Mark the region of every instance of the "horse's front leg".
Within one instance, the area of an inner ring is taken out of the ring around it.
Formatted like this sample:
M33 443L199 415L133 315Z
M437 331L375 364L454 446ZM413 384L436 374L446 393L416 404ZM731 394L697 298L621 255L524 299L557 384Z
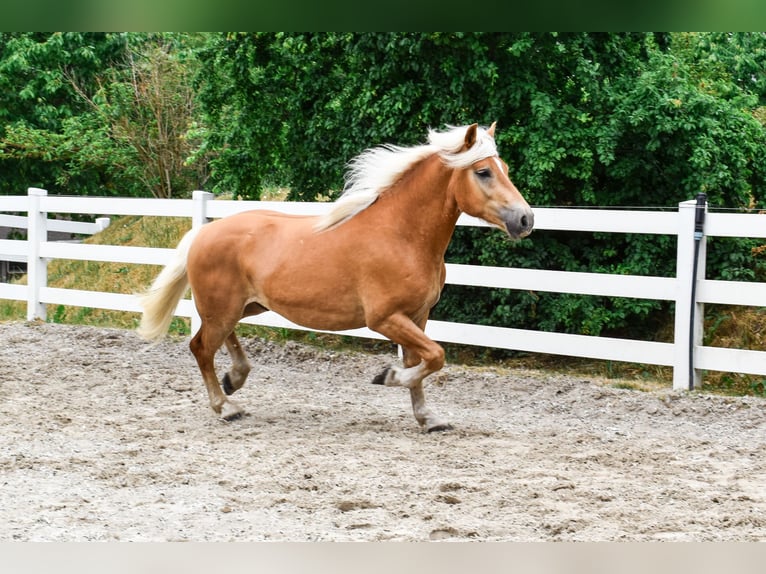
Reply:
M426 404L425 395L422 381L421 381L410 387L411 397L414 415L419 424L429 432L445 431L453 428L450 423L433 412Z
M410 390L414 415L419 424L429 432L441 431L453 429L450 424L432 411L426 404L423 381L427 376L441 369L444 363L444 351L442 347L427 337L423 331L427 317L417 324L406 316L398 315L391 318L373 328L403 347L403 367L389 367L374 379L372 383L390 386L403 386Z

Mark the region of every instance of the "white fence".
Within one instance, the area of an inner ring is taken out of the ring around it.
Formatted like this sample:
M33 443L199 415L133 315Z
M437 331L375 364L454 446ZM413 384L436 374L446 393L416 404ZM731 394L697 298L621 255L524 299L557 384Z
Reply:
M96 218L94 223L55 219L47 220L46 226L48 231L82 235L92 235L104 230L110 223L110 218L106 217ZM11 215L0 213L0 228L28 229L28 220L27 216ZM4 281L9 274L9 263L21 263L27 261L26 253L21 255L9 254L0 254L0 281Z
M766 306L766 284L705 280L705 241L700 241L698 273L693 279L695 201L680 202L678 212L535 208L536 229L666 235L678 236L676 278L618 275L447 264L448 284L675 301L674 342L658 342L567 334L429 320L426 332L437 341L534 352L669 366L673 367L673 388L686 389L699 384L702 371L711 370L766 375L766 352L702 346L702 311L705 303L753 306ZM133 295L53 288L47 285L47 260L62 259L165 265L173 250L167 249L47 242L47 231L53 220L47 220L47 213L190 217L194 226L247 209L266 207L294 214L320 214L329 207L327 203L297 203L212 201L212 194L196 191L190 200L171 200L48 196L45 191L31 188L27 196L0 196L0 212L28 212L28 240L0 240L0 259L19 258L28 260L28 285L0 284L0 298L27 301L27 318L45 318L47 303L141 312ZM706 236L766 238L766 214L707 214L704 231ZM248 323L302 329L271 312L244 320ZM196 319L191 300L181 300L175 314ZM482 222L463 214L458 225L487 226ZM378 334L363 328L342 334L380 338ZM695 293L694 314L691 294Z

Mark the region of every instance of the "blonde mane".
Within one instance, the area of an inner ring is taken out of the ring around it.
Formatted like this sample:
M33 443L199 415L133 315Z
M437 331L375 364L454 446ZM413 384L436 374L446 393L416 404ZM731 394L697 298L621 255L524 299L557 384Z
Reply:
M398 181L405 172L418 162L434 154L438 154L446 166L456 169L465 168L480 160L497 155L494 138L483 127L477 130L476 141L470 149L462 151L468 126L454 127L450 125L446 131L428 130L428 144L411 147L385 145L366 150L349 162L343 194L333 205L329 212L320 217L314 228L318 232L329 229L350 219L374 203L378 197Z

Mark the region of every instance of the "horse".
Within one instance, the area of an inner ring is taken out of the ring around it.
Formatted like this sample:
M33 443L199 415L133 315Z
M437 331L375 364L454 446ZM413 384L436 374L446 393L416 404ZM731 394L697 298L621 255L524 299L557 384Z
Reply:
M182 238L171 260L140 299L143 313L138 331L146 340L159 341L167 331L178 302L189 286L202 324L189 343L203 378L213 411L226 421L238 418L245 411L228 397L241 388L251 368L234 331L240 319L270 310L311 330L336 331L367 327L402 347L402 366L387 366L372 383L409 388L414 415L421 428L427 432L449 430L453 426L426 406L423 379L444 367L445 350L423 333L429 314L439 299L446 277L444 256L461 212L474 216L505 232L512 239L525 237L533 230L534 212L508 177L508 165L499 158L494 138L496 122L486 129L476 124L428 131L427 143L410 147L384 145L368 149L348 162L343 193L323 216L295 216L268 210L252 210L229 216L191 230ZM213 357L225 344L233 364L220 383L216 374Z

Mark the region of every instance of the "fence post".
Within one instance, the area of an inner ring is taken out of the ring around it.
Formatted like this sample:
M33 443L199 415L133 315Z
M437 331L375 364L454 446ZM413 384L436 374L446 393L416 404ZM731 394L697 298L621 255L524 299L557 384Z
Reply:
M27 276L28 280L27 291L27 320L46 319L46 305L40 302L40 290L47 285L47 261L40 257L40 245L47 240L47 213L41 210L41 198L47 195L47 190L35 188L28 188L28 245Z
M97 227L99 232L104 230L105 229L110 225L111 219L108 217L103 217L99 218L96 218L95 223Z
M694 301L695 310L692 318L692 299L694 291L693 287L694 283L705 278L706 243L703 236L699 243L698 263L696 277L694 273L696 200L690 200L679 203L679 226L678 231L676 276L677 288L675 306L675 324L674 335L675 359L673 367L673 390L686 390L701 385L701 372L693 367L694 353L689 353L689 344L695 348L702 344L703 332L704 305Z
M198 228L211 221L207 216L207 201L214 198L214 194L200 190L195 190L192 195L193 203L192 224L192 228ZM201 319L193 303L192 305L191 318L191 336L195 335L201 326Z

